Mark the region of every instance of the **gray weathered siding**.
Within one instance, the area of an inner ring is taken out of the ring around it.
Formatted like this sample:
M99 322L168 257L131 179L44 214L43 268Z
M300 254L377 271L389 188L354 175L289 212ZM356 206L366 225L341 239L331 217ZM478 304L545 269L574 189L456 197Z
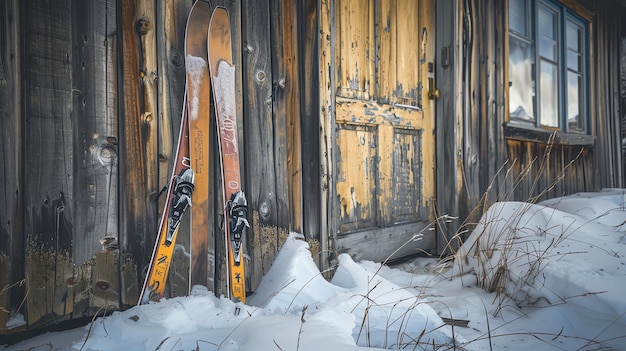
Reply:
M459 132L463 137L459 151L462 156L462 166L459 171L464 183L458 193L461 200L459 211L462 218L469 216L470 222L480 215L480 211L473 211L485 200L487 204L499 200L535 200L583 191L592 191L607 187L621 187L623 183L619 176L623 171L620 146L618 83L619 51L619 33L620 13L624 14L624 8L619 1L591 2L584 4L592 14L591 39L591 118L590 137L581 142L564 135L557 135L553 144L549 133L530 134L505 126L508 106L506 98L507 67L505 45L508 36L505 1L486 1L468 0L457 2L463 15L459 18L457 36L460 60L458 71L460 102L457 106L461 124Z

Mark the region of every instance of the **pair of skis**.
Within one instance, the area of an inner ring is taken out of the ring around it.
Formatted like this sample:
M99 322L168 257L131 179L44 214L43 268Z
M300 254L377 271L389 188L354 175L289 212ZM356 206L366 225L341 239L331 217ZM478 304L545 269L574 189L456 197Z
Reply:
M139 304L160 300L163 296L181 217L191 204L192 226L190 283L207 285L208 247L209 176L208 171L210 124L210 92L212 88L217 126L221 176L223 184L224 231L228 260L228 297L245 303L246 294L242 242L243 229L249 226L247 219L247 202L241 187L237 134L235 87L235 68L232 62L230 23L228 13L224 7L216 7L211 14L209 4L197 0L190 11L185 35L186 89L177 152L156 242L144 284L139 299Z

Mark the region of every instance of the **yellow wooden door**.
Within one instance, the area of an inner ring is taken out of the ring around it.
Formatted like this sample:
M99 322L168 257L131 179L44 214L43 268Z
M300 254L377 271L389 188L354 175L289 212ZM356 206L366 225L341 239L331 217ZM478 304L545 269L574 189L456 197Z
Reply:
M433 248L435 244L434 232L425 228L430 219L431 200L434 195L434 104L428 97L428 79L433 78L434 42L434 6L432 0L336 0L329 5L331 42L329 47L333 59L328 66L335 81L330 104L334 107L333 123L335 143L332 152L335 185L331 205L333 228L336 232L336 249L340 252L349 252L356 258L385 260L389 254L417 235L424 234L419 241L413 241L396 253L395 257Z

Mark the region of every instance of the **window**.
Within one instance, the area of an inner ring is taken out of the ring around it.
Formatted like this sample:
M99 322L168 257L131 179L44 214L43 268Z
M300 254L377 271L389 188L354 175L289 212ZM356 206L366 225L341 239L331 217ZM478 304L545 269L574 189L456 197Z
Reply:
M559 3L543 0L509 0L509 108L510 122L533 127L560 131L566 133L587 133L587 108L586 104L588 100L587 81L588 60L587 47L588 22L571 10Z

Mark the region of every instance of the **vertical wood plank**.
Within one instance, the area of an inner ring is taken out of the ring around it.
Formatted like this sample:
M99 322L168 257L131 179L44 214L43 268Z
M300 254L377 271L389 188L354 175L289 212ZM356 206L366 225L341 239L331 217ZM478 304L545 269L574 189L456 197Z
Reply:
M158 122L160 118L157 108L157 85L158 73L157 68L156 35L155 30L157 24L155 2L148 0L136 0L135 24L138 37L137 45L138 53L138 70L140 81L139 87L144 139L144 146L146 177L145 186L149 194L160 191L158 185L159 171L163 166L165 175L169 171L164 165L163 159L158 156ZM152 235L156 237L156 231L158 220L156 206L150 206L148 214L149 225ZM167 137L165 147L171 148L171 139Z
M626 137L626 21L621 21L620 26L622 35L619 39L620 64L621 68L620 75L620 87L621 87L619 95L620 99L621 121L621 134L622 138ZM621 186L626 187L626 143L622 142L621 147L621 161L622 171ZM622 6L619 12L621 18L626 18L626 6Z
M270 31L271 6L250 0L242 2L242 17L247 19L242 23L243 67L243 95L248 97L243 109L246 136L244 141L246 156L246 179L248 186L246 190L249 203L251 224L254 235L251 245L251 259L254 264L248 277L253 280L250 285L256 286L267 269L271 266L278 244L278 232L276 226L281 210L285 210L284 204L279 205L276 191L277 185L283 178L277 179L276 167L278 154L275 153L275 134L281 126L277 125L273 115L273 84L276 79L272 71L272 49L269 35Z
M321 247L320 268L325 271L330 265L333 258L333 241L329 240L336 234L329 231L334 228L338 218L330 212L333 200L330 195L334 193L334 182L333 157L335 141L333 116L334 102L335 78L332 69L335 59L334 44L334 4L334 0L320 0L319 9L319 30L320 34L319 41L319 75L320 79L319 92L320 99L319 108L320 138L320 154L322 155L320 165L321 183L320 235Z
M603 155L598 155L597 159L598 165L596 172L597 183L608 184L615 184L617 172L605 172L610 169L619 170L616 164L618 152L615 146L619 144L617 129L615 123L616 119L610 116L615 116L613 109L616 105L615 100L616 94L612 93L617 90L615 84L617 79L612 79L607 68L611 66L616 61L617 51L613 49L609 42L616 42L616 39L609 29L610 15L609 11L614 10L605 5L599 12L601 19L598 23L596 37L597 47L604 55L597 55L595 63L599 74L595 76L598 90L596 132L600 136L599 140L606 151Z
M435 175L435 191L436 205L434 209L436 219L443 215L457 216L459 212L460 173L458 168L460 164L459 159L461 154L460 147L460 138L462 134L457 121L460 117L459 104L462 100L459 93L461 84L459 77L461 70L459 56L460 39L456 34L462 17L453 0L440 0L435 2L436 44L436 52L448 51L448 66L438 62L435 66L435 78L442 97L434 103L436 119L436 127L435 131L436 143L435 164L436 168ZM437 251L446 254L455 250L460 245L459 237L450 242L457 232L460 221L453 218L450 222L444 221L439 221L437 231Z
M503 141L504 137L502 125L507 121L508 103L508 55L504 55L508 47L508 16L501 16L501 13L508 13L508 2L500 2L496 1L492 7L489 17L493 18L493 22L491 33L494 43L492 47L493 51L490 57L492 57L493 70L491 75L493 80L493 91L489 98L489 109L493 116L490 120L493 121L490 126L490 132L493 136L490 141L488 152L496 156L489 160L491 172L490 178L494 179L494 183L496 187L501 188L506 185L506 180L498 171L503 165L503 160L507 158L506 145Z
M272 68L275 77L274 102L274 115L278 132L275 150L278 162L276 172L284 177L283 184L277 184L277 195L279 207L279 216L276 225L282 228L289 228L297 232L301 232L302 211L301 186L302 181L300 117L300 83L298 67L299 62L298 49L298 20L296 4L294 0L274 0L272 22L274 38ZM284 214L289 213L289 218Z
M466 207L460 215L465 216L477 205L481 195L480 184L480 140L479 129L480 113L476 111L477 101L481 96L479 91L480 87L479 81L480 77L480 59L478 46L480 42L479 35L480 31L479 27L482 23L477 8L480 4L473 0L463 2L461 10L464 16L469 16L468 20L463 21L464 26L459 28L458 37L463 37L462 33L466 33L466 41L461 57L463 75L461 79L463 85L462 90L462 100L463 104L462 113L463 158L461 178L472 180L463 184L463 202Z
M300 98L301 144L302 169L301 173L302 183L301 187L302 217L302 231L311 245L314 240L318 243L310 246L313 252L314 247L320 248L321 232L320 224L321 192L320 180L321 176L320 161L320 122L319 117L320 95L320 84L318 36L322 40L319 31L317 0L307 0L303 1L296 1L298 8L298 39L299 65ZM314 258L319 266L319 252L314 253Z
M149 194L153 191L156 182L155 171L155 158L151 159L147 156L155 153L155 134L152 134L155 114L146 109L143 99L145 95L139 83L150 84L150 77L146 78L146 70L142 69L143 62L139 60L144 47L139 38L138 26L144 25L143 30L150 31L150 23L138 22L143 15L139 11L137 1L123 1L121 8L121 36L120 45L121 56L120 89L124 92L120 96L120 137L120 150L124 151L120 165L122 195L121 202L121 222L120 233L124 234L120 239L121 259L135 262L137 272L128 271L122 272L122 303L126 305L136 305L140 283L143 278L143 268L147 263L154 244L157 224L156 205L149 201Z
M24 294L23 284L10 287L24 278L23 271L24 264L22 226L23 221L21 207L21 200L23 196L21 186L21 177L22 173L21 164L22 150L20 140L22 119L20 112L20 93L21 89L20 78L21 63L19 29L19 1L2 1L0 5L0 73L0 115L0 164L4 165L0 173L0 334L8 333L7 321L22 311L17 311Z
M73 128L76 142L73 156L75 167L73 177L75 184L73 211L75 218L73 256L76 265L91 264L94 256L103 249L103 242L107 251L112 257L116 257L118 233L117 223L118 207L118 134L116 74L117 61L116 36L116 8L114 2L105 0L90 2L72 2L72 11L73 65L78 68L72 71L73 103L72 118L75 122ZM86 290L79 290L76 285L71 287L74 294L91 297L86 301L77 298L77 314L86 313L86 309L102 306L119 307L119 274L110 274L111 265L99 266L97 259L91 270L96 276L105 274L107 278L85 277L91 283L79 285Z
M67 318L72 309L67 303L68 281L73 275L72 249L73 243L73 215L72 210L74 182L74 165L72 157L75 143L72 127L73 122L70 115L73 108L72 101L71 60L72 56L71 15L70 1L62 1L51 4L45 1L24 2L24 11L21 11L24 31L23 60L27 63L24 67L24 103L23 108L25 123L23 138L28 141L24 146L25 169L24 188L28 190L24 196L26 249L27 322L31 327Z

